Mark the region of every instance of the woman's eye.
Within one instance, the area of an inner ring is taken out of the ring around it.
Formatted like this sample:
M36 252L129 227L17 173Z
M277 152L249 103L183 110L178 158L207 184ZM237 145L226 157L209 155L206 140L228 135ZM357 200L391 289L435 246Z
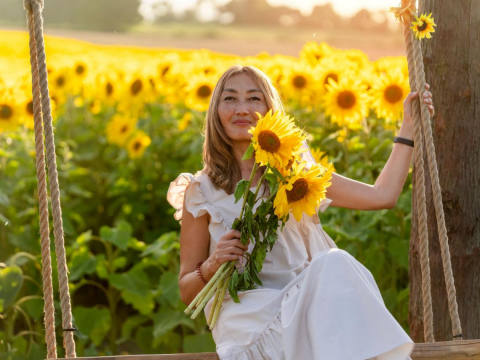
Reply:
M261 99L258 97L252 97L251 100L256 100L260 101Z
M228 96L223 99L225 100L230 100L234 99L232 96Z

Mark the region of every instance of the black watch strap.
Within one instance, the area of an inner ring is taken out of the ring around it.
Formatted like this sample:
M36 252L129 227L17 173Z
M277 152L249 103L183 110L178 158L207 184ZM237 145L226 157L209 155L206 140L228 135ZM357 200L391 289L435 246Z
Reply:
M414 141L404 138L396 136L394 139L394 143L400 143L408 145L412 147L414 147Z

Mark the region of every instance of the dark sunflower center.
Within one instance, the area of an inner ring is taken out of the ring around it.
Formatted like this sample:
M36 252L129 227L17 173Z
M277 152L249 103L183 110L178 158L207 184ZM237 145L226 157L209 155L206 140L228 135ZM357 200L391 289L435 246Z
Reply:
M143 86L143 84L141 80L140 79L136 79L132 84L130 88L131 92L131 94L135 96L136 95L142 90Z
M170 68L170 66L168 65L164 67L163 68L161 71L161 76L163 77L169 72Z
M84 65L80 64L78 64L75 69L75 71L77 75L81 75L84 74L85 70L86 70Z
M259 133L258 140L258 142L261 148L266 151L273 153L277 152L280 147L281 143L280 140L277 135L273 132L269 130L264 130Z
M113 95L112 94L114 90L114 87L113 86L109 81L106 85L106 92L107 96Z
M403 96L403 92L401 88L397 85L389 85L384 91L384 97L388 102L393 104L396 103L401 100Z
M133 145L133 149L136 151L140 149L141 147L141 143L138 141Z
M321 55L319 54L314 54L314 56L317 60L321 59Z
M33 101L29 101L31 102L28 102L26 106L26 110L28 114L33 115Z
M338 82L338 75L335 73L329 73L325 78L324 82L324 86L329 83L328 81L330 78L336 82Z
M286 169L289 170L290 170L293 164L293 159L290 159L288 163L287 164Z
M292 82L294 87L298 89L302 89L306 87L307 81L305 77L301 75L297 75L293 78Z
M7 120L11 119L11 118L13 115L13 109L8 105L4 104L0 104L0 119Z
M211 94L211 88L207 85L201 85L197 90L197 96L201 98L206 98L210 96Z
M287 197L288 202L290 203L298 201L304 198L308 191L308 183L305 179L301 178L297 180L296 180L293 186L292 190L288 190L286 191Z
M120 133L122 133L122 134L126 132L128 130L128 126L126 125L125 125L120 129Z
M356 98L353 92L352 92L348 90L344 90L338 94L337 100L337 104L343 109L348 109L352 108L355 104L356 102Z
M423 21L422 25L420 26L418 26L418 30L421 31L427 30L426 29L428 25L426 21Z
M59 76L56 80L56 83L58 87L62 87L65 83L65 78L63 76Z

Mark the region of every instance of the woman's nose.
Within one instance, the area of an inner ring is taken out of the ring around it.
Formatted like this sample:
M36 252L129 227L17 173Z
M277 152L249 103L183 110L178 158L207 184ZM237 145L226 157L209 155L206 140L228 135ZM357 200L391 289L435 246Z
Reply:
M243 102L239 102L235 110L235 113L238 115L244 115L249 113L249 110L247 104Z

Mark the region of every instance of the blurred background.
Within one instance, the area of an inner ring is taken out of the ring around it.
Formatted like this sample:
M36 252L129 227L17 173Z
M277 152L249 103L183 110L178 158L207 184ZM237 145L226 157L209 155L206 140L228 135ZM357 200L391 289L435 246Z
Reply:
M78 0L47 0L44 11L46 34L86 40L95 43L195 49L203 48L238 55L253 55L266 51L270 53L296 56L306 41L326 41L331 45L342 49L353 48L362 50L374 60L385 55L404 55L403 36L398 23L388 9L398 3L378 0L339 0L332 2L321 0L117 0ZM0 5L0 29L25 29L25 14L20 0L1 0Z

